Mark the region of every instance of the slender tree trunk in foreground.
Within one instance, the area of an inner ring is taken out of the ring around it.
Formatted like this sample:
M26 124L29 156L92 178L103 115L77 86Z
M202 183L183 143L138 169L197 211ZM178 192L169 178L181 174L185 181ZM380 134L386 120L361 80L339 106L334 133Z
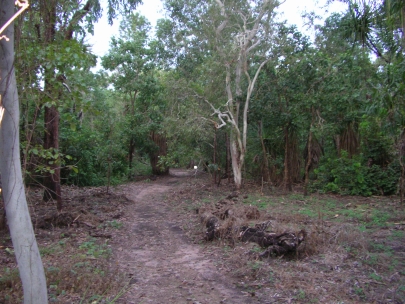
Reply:
M23 287L24 295L24 303L28 304L43 304L47 303L47 288L44 270L35 237L26 199L21 169L20 157L19 134L19 105L14 66L14 25L12 24L1 34L7 36L10 40L0 39L0 94L2 97L2 105L5 110L4 114L0 127L0 170L2 178L2 191L8 224ZM4 24L13 16L15 9L14 0L0 0L0 26Z

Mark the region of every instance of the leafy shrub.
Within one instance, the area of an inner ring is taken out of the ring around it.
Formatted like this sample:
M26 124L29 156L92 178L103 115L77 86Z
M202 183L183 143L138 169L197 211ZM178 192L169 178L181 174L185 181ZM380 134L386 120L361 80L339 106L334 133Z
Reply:
M366 182L367 171L367 167L362 165L361 160L361 156L356 156L349 159L347 151L342 151L341 157L329 158L315 170L317 178L312 185L312 189L316 189L321 192L329 192L347 195L359 195L368 196L372 194L372 193Z
M400 168L398 162L392 162L387 167L383 168L377 165L373 165L368 169L368 173L366 177L367 182L373 194L386 195L390 195L395 194L397 190L398 182L400 175Z
M365 159L360 155L349 158L346 151L342 151L341 157L329 158L321 161L319 168L315 169L316 179L311 182L310 189L316 191L323 193L335 193L345 195L356 195L369 196L374 194L387 195L395 193L399 176L399 169L398 165L394 163L390 164L386 169L376 165L367 166Z

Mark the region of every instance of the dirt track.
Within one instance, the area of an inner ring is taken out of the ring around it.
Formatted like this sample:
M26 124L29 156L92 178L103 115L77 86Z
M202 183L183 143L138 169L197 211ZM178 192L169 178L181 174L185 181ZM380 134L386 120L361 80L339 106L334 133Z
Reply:
M200 245L192 242L184 233L182 227L185 220L178 212L174 212L168 201L171 192L181 187L180 181L184 178L172 177L146 183L128 184L123 189L127 196L135 202L127 207L123 227L120 234L112 243L115 248L114 255L117 263L131 277L129 291L117 303L253 303L253 299L236 288L232 283L232 279L220 273L215 266L215 261L210 258L210 253Z

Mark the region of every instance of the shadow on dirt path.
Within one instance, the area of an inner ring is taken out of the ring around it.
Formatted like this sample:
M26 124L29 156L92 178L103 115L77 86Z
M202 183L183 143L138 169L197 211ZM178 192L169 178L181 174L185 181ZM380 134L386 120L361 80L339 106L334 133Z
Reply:
M198 244L192 243L182 230L180 216L184 216L173 210L166 200L172 190L180 188L183 178L171 177L159 179L154 182L133 183L125 185L123 190L134 203L128 206L125 215L124 226L112 243L115 249L114 256L118 265L130 278L130 286L128 292L117 303L225 303L253 303L253 299L246 296L231 283L232 279L225 276L216 269L215 261L209 259Z

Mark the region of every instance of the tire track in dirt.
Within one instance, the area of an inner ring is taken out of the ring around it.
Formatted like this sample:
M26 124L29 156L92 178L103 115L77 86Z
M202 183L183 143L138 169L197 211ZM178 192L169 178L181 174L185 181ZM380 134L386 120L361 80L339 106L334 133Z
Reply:
M163 303L199 303L203 304L214 303L253 303L252 299L246 296L231 284L231 280L219 272L216 268L213 261L206 257L198 245L191 242L184 233L180 225L179 215L164 201L165 197L176 185L180 180L176 178L164 178L151 183L137 183L127 184L123 190L134 203L128 206L125 215L124 226L119 236L112 241L112 245L115 247L114 256L119 267L131 277L129 290L117 303Z

